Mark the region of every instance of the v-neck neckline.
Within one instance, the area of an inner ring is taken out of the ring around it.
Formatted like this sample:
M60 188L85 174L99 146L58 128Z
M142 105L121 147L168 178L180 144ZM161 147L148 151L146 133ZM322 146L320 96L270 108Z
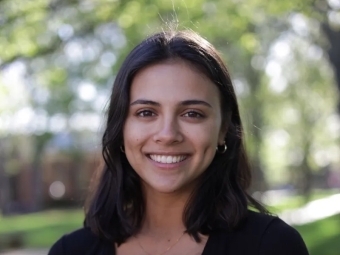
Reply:
M207 241L204 247L203 251L201 255L209 255L209 252L212 248L213 241L212 240L214 235L212 232L209 236Z
M206 244L201 255L224 254L226 254L226 250L227 246L226 247L227 241L227 236L226 232L223 231L219 229L219 230L212 231L209 236Z
M212 231L209 235L208 239L204 247L203 251L201 255L221 254L225 254L226 246L226 236L220 231ZM116 250L115 245L109 245L107 246L103 255L116 255Z

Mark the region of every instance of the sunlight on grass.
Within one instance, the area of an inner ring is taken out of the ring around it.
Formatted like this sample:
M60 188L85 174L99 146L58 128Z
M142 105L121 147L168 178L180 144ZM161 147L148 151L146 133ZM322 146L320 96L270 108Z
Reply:
M14 234L19 233L23 239L23 246L26 247L39 248L50 247L53 243L63 235L76 229L81 227L84 217L83 210L51 210L38 213L6 217L0 217L0 244L4 245L5 237L12 233ZM340 247L340 214L325 219L301 226L296 227L304 239L310 252L310 255L339 255Z
M340 254L340 214L318 221L308 224L296 227L303 237L306 243L311 255L336 255Z
M64 225L73 224L71 225L78 224L80 227L84 217L82 210L51 210L53 211L48 211L25 215L4 217L0 217L0 234L2 233L20 231L25 231L44 228L44 227L54 225L58 225L62 224Z
M24 247L49 247L58 239L63 235L76 229L81 227L84 219L84 215L83 211L79 209L80 210L53 210L30 214L5 217L0 217L0 240L6 240L1 242L0 245L5 246L7 245L3 243L10 239L11 235L21 236Z
M266 205L266 206L269 210L270 211L274 213L279 213L285 211L283 210L295 209L303 206L312 201L330 196L336 194L340 192L339 190L314 190L311 195L308 201L306 201L305 197L301 195L297 195L287 196L279 199L272 205Z

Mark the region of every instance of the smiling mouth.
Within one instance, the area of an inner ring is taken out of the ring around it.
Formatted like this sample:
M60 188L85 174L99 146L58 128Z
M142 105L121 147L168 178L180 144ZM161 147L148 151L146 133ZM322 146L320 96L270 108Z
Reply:
M176 156L164 155L148 154L149 158L156 162L160 163L169 164L178 163L184 160L189 156L185 155L178 155Z

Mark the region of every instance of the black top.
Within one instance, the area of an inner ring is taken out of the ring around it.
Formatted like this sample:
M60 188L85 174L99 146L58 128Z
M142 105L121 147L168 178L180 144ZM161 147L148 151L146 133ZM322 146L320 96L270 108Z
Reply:
M202 255L292 255L308 255L307 249L300 235L295 229L288 225L279 218L254 212L250 212L247 218L236 230L230 231L224 227L215 230L210 234ZM92 233L89 228L82 228L70 234L66 235L61 238L53 245L48 254L49 255L115 255L114 245L108 241L102 240Z

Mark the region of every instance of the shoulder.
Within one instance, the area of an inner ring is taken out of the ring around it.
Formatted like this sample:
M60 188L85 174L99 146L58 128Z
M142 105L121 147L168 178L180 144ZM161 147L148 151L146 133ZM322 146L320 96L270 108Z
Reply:
M277 220L278 218L275 216L262 213L251 211L249 209L247 217L244 220L240 225L239 228L242 229L248 229L253 231L257 231L261 232L265 230L272 222Z
M264 232L260 241L260 245L259 249L261 254L265 255L270 254L285 255L308 255L308 251L304 242L301 236L297 230L287 224L279 218L275 218L267 227Z
M280 255L309 255L305 244L300 234L293 228L277 217L265 214L249 211L248 215L244 221L240 224L238 228L228 234L232 250L243 251L235 254L252 254L269 255L273 254Z
M86 254L91 255L96 253L103 248L104 242L97 236L88 228L82 228L70 233L65 235L60 238L51 248L48 255L57 255Z

